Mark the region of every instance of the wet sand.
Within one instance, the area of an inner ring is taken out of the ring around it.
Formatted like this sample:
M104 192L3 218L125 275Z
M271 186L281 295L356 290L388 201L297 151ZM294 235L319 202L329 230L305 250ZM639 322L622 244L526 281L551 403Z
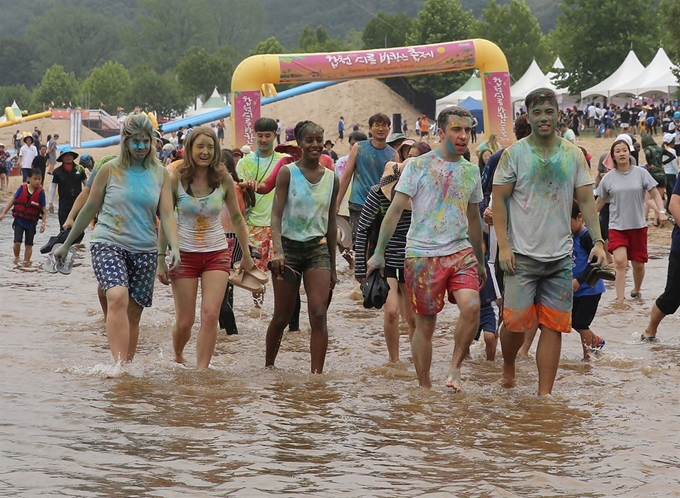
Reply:
M448 305L438 322L432 371L434 390L418 389L404 327L401 342L402 365L389 365L382 335L382 313L363 308L352 296L353 277L340 257L339 284L330 311L328 356L324 375L309 376L309 330L303 310L300 333L286 333L275 370L264 370L264 336L274 303L270 288L262 312L253 314L248 293L237 289L235 308L241 334L228 337L221 331L211 369L202 373L173 363L170 330L174 318L170 289L157 283L154 304L142 317L140 344L135 361L122 372L112 367L87 246L89 233L70 277L41 272L39 248L55 230L56 216L50 218L47 233L37 235L33 269L14 268L11 253L11 218L0 223L0 321L3 330L0 357L0 496L160 496L164 497L239 496L393 497L397 496L534 497L562 496L605 497L679 496L680 347L680 316L668 317L660 329L661 345L642 345L638 341L652 303L664 286L670 229L649 228L654 245L640 301L629 300L627 309L615 309L613 288L609 285L592 328L608 340L602 356L584 365L577 333L566 336L553 398L536 398L537 371L532 358L519 362L518 389L500 388L501 360L485 362L483 344L475 344L463 368L464 393L453 394L443 386L458 312ZM195 363L195 328L185 354L190 365Z

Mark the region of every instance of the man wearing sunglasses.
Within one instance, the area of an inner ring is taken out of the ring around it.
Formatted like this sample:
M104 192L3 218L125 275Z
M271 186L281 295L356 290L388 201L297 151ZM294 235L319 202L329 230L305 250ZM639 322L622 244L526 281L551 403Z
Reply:
M343 198L351 181L352 189L348 205L350 221L352 232L352 241L354 242L362 208L371 187L379 182L387 162L392 161L398 161L396 151L386 143L390 131L391 121L385 114L379 113L370 117L368 122L371 134L371 139L358 142L353 145L346 163L346 167L341 179L337 198L339 203Z

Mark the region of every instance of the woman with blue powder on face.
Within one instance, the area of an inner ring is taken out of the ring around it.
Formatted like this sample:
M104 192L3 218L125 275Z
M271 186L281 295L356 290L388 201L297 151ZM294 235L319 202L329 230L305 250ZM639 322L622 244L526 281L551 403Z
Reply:
M92 265L97 279L107 301L106 329L110 348L115 361L124 363L132 360L135 354L139 332L139 323L143 308L151 306L158 257L165 258L166 254L157 253L158 230L156 222L157 212L160 217L160 227L170 244L167 255L173 269L180 261L177 227L173 212L173 201L169 174L158 161L153 145L153 125L145 114L130 115L125 121L121 134L119 157L103 165L92 186L88 200L78 216L66 241L54 254L56 259L64 261L72 244L97 214L98 220L91 238Z

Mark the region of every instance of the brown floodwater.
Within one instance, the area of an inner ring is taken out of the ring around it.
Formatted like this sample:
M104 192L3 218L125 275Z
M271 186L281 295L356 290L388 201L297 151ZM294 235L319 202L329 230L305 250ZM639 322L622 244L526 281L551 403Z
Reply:
M667 249L653 248L641 299L623 310L612 307L613 289L609 286L592 328L608 341L602 355L587 364L581 362L581 347L576 332L565 338L560 369L552 399L536 398L537 373L532 359L519 362L518 389L508 390L499 387L501 360L486 363L482 344L476 344L464 366L464 393L454 395L443 386L458 312L449 305L438 322L432 371L435 388L428 392L417 387L405 329L401 345L402 365L388 365L380 312L365 309L352 297L353 279L342 259L338 288L330 309L328 353L324 375L310 376L306 312L302 316L302 332L286 333L275 370L264 370L264 338L274 295L269 291L261 314L253 314L247 292L236 290L236 311L241 334L230 337L221 332L210 371L200 372L173 363L170 331L174 311L169 289L157 283L154 306L143 314L138 353L133 363L121 370L113 368L98 304L88 250L83 247L70 277L12 266L10 222L0 223L0 496L133 497L269 496L364 497L655 497L680 496L680 342L678 317L668 317L660 329L661 344L644 346L637 341L653 301L664 285ZM195 362L195 329L186 353L190 364ZM37 236L35 262L43 262L38 250L48 237Z

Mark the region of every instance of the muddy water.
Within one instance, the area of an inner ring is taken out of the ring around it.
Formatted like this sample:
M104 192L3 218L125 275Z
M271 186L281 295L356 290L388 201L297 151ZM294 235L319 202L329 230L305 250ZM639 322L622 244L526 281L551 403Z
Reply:
M241 334L232 338L220 333L212 370L202 373L173 364L171 350L172 301L168 288L157 285L154 307L144 313L139 351L134 363L121 373L112 368L87 250L81 249L74 273L68 277L18 269L11 265L9 222L0 223L0 338L0 496L157 497L244 496L393 497L397 496L462 497L616 496L621 497L680 496L680 390L678 318L669 317L661 327L662 344L651 346L636 343L653 299L665 280L665 251L656 248L642 292L646 299L620 311L612 307L613 288L605 296L593 328L607 339L604 355L588 364L581 363L578 335L566 337L554 398L536 399L536 370L532 359L521 362L517 390L499 388L500 362L486 363L481 344L472 348L473 359L464 365L465 393L455 395L442 388L457 316L452 307L442 315L436 335L433 375L436 388L429 392L417 388L412 363L387 366L379 313L363 309L351 296L352 276L343 265L335 301L331 307L329 352L324 376L309 376L307 331L286 334L276 370L264 371L264 333L273 306L270 292L261 315L252 316L246 293L237 290L236 308ZM410 358L406 336L402 336L402 359ZM195 361L195 341L187 347L189 362ZM46 234L37 236L36 249L48 239Z

